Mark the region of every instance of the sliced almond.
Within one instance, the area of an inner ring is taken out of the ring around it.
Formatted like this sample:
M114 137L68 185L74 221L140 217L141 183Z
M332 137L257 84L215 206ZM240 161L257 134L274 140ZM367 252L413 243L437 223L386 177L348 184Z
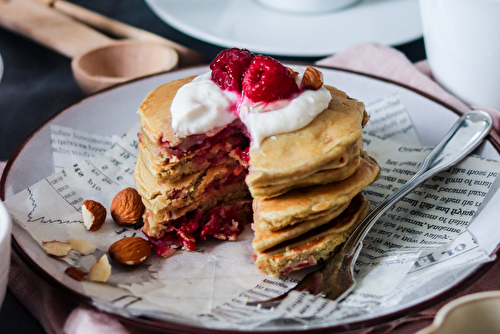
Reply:
M320 89L323 85L324 81L323 80L323 76L322 72L310 66L308 66L305 71L301 82L300 88L303 89L316 90Z
M178 231L180 236L184 239L194 243L195 241L196 243L196 239L192 236L189 234L182 231Z
M73 238L70 238L66 241L71 245L72 249L83 255L87 255L92 253L97 249L96 245L91 242L85 240Z
M87 279L90 281L103 282L107 282L111 274L111 266L109 262L109 260L106 254L105 254L90 268Z
M299 73L295 71L291 68L290 67L286 67L289 72L292 76L294 80L297 80Z
M126 265L136 265L141 263L145 261L151 252L151 246L148 241L142 238L138 237L130 237L119 240L111 245L108 251L110 256L112 260L118 263Z
M72 278L78 281L82 281L87 275L87 273L86 273L80 269L75 267L68 267L65 271L66 274Z
M104 206L98 202L91 200L85 200L82 205L82 210L83 222L86 229L90 231L96 231L101 228L105 221L107 212Z
M72 248L70 244L68 243L61 242L56 240L52 240L54 241L42 242L42 246L44 250L45 250L47 254L59 257L62 257L68 255Z

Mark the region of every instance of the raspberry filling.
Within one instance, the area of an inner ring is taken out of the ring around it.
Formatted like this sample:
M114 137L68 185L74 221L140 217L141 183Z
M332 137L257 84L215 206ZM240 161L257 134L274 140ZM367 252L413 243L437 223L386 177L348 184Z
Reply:
M179 145L172 147L170 142L166 141L163 137L160 137L158 145L160 151L164 151L168 155L180 158L185 155L214 146L221 141L232 149L236 147L246 147L249 145L248 140L242 133L247 132L241 122L235 121L232 125L227 127L212 137L208 137L204 134L198 134L189 136L183 139L183 140Z
M243 150L239 147L237 147L234 152L241 160L247 163L249 163L250 159L249 151L249 147L247 147L244 149Z
M184 216L168 222L172 229L159 239L148 237L152 245L155 252L159 255L166 257L171 256L175 249L181 247L187 250L193 250L197 249L196 242L205 240L209 237L226 240L226 239L233 240L243 231L244 225L250 222L252 218L252 210L251 203L238 203L240 204L224 205L215 208L203 214L201 210L198 209L190 212Z
M307 267L312 266L317 264L317 261L312 257L309 258L304 260L298 263L295 263L288 267L283 270L283 274L285 275L291 272L292 271L298 270Z
M246 176L248 171L241 165L238 164L233 167L231 171L217 179L213 180L203 191L202 196L210 196L213 191L217 191L227 186L237 183L243 182ZM171 200L183 199L185 200L189 197L188 194L190 193L183 193L183 189L173 189L169 194L168 198ZM163 223L168 226L169 222Z

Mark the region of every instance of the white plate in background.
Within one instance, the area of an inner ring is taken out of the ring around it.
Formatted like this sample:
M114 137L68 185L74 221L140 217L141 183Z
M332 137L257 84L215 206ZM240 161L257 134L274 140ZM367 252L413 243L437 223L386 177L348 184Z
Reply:
M194 37L220 46L246 48L254 52L283 56L327 56L363 42L372 42L388 45L398 45L419 38L422 33L418 0L363 0L354 5L339 11L333 11L322 14L313 14L301 15L274 10L254 0L145 0L152 10L163 20L175 28Z

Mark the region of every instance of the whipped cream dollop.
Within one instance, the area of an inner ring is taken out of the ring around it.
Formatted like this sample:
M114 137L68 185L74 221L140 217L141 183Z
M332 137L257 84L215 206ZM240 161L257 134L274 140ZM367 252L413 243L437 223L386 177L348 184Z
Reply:
M222 90L210 80L210 72L199 76L189 83L180 88L173 100L171 110L173 128L179 136L186 136L192 134L207 132L230 123L239 116L250 133L253 147L259 147L264 139L278 134L296 131L306 126L327 107L331 99L330 91L323 87L318 90L304 90L291 99L286 99L269 102L253 102L247 97L236 92ZM293 66L293 70L298 73L296 81L299 88L305 68Z
M177 92L173 100L171 105L172 127L180 137L186 137L193 134L205 133L233 122L237 117L236 104L241 95L235 92L221 90L215 83L210 80L211 73L209 72L197 77L187 84L181 87Z

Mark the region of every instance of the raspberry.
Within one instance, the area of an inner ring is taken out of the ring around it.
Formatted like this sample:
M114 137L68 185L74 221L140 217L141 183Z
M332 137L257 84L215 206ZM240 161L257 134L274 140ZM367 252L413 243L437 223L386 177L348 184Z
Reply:
M261 101L268 102L279 99L286 99L298 91L298 87L289 70L279 62L271 57L259 55L253 59L244 76L242 85L243 91L253 102L257 102Z
M211 71L212 69L211 80L218 85L221 89L242 92L242 81L244 73L250 64L254 56L250 51L243 49L232 48L221 51L219 54L210 65Z

